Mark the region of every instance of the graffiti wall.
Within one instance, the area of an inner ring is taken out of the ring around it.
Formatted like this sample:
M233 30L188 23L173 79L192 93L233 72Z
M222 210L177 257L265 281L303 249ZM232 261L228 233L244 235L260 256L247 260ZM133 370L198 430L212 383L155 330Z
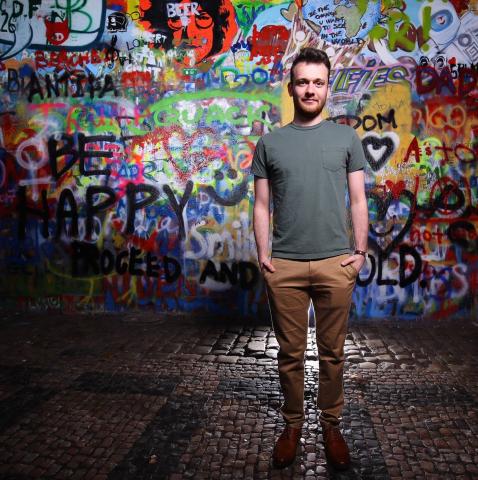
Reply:
M255 143L261 135L291 120L292 108L286 90L291 61L302 46L313 46L327 50L332 62L327 118L356 128L367 157L366 180L370 213L369 258L355 289L352 313L357 316L407 318L476 315L478 302L478 100L478 3L459 0L286 0L1 0L0 5L0 218L1 306L4 310L84 312L142 310L199 314L262 315L266 310L266 298L257 265L252 226L253 184L249 171Z

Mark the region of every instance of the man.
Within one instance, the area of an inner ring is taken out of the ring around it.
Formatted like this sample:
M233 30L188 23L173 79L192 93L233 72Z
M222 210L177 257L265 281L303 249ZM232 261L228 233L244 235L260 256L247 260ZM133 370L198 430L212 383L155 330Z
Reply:
M259 263L265 280L274 330L279 344L278 360L279 376L284 399L281 409L286 425L274 448L273 464L280 469L293 463L304 420L304 355L307 343L308 307L313 302L316 318L316 332L319 357L319 381L318 404L327 460L337 469L347 469L350 463L349 451L339 429L344 400L343 391L344 346L352 293L357 275L365 262L368 232L368 215L364 176L365 157L360 140L351 127L323 120L322 113L328 93L330 62L324 51L305 47L295 59L291 68L288 91L294 102L293 122L263 136L257 143L252 165L255 192L254 227ZM346 217L345 189L348 185L355 246L351 253ZM272 259L269 255L270 192L273 200L273 224Z

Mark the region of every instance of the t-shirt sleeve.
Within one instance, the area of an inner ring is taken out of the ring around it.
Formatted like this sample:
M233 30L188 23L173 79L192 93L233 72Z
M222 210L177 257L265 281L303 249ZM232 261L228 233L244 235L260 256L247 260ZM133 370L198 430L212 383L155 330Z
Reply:
M268 178L268 174L266 164L266 153L264 144L262 138L260 138L257 143L253 157L251 169L251 173L256 176L264 178Z
M363 169L365 168L366 162L365 156L362 144L360 139L355 131L356 130L352 130L352 137L350 143L348 160L347 161L347 171L348 173Z

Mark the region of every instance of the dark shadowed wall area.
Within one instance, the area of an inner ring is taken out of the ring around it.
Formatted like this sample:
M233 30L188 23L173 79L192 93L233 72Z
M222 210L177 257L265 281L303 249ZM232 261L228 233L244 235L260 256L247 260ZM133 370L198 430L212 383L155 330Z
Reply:
M355 127L367 157L366 180L370 214L369 259L359 278L351 314L358 317L406 319L477 315L478 293L478 162L478 6L476 1L360 0L300 0L292 1L216 0L179 1L141 0L9 0L0 2L0 216L1 308L6 311L119 312L139 310L248 317L266 314L266 298L257 265L251 218L253 202L252 178L249 171L255 143L261 135L291 120L291 103L285 91L291 62L302 45L324 48L332 59L331 92L326 117Z

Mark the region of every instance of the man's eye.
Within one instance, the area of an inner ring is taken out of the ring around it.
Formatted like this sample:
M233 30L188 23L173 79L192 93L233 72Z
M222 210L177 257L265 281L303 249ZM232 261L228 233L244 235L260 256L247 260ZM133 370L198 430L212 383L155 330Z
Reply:
M167 22L169 27L173 29L178 29L182 27L182 22L180 17L176 16L174 17L172 17L168 18Z
M207 28L211 26L213 22L213 20L211 16L206 12L201 12L200 14L196 16L196 21L197 25L201 28Z

